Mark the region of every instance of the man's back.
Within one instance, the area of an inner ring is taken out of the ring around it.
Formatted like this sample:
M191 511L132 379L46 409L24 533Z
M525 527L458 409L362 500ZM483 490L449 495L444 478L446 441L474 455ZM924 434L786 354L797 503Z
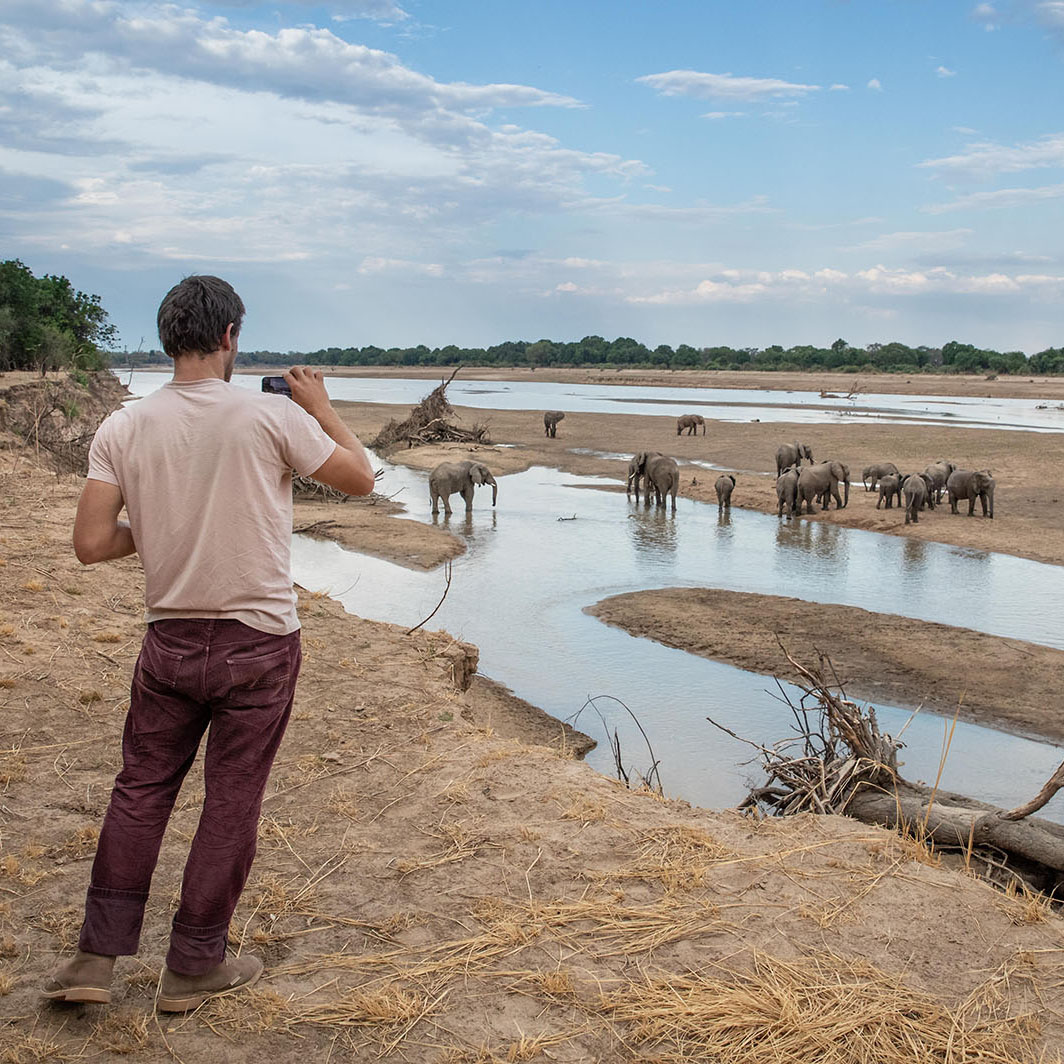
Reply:
M290 574L291 470L308 475L322 465L336 446L309 415L287 398L253 392L215 378L171 383L109 417L98 433L90 455L89 476L121 487L134 539L145 570L148 621L172 618L224 618L238 620L261 631L284 634L298 627Z

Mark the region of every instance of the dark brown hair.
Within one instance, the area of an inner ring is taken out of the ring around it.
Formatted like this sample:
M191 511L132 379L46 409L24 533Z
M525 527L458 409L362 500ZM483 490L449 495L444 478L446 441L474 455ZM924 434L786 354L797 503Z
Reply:
M193 275L184 278L167 293L159 307L157 322L159 336L166 354L172 358L192 354L207 356L218 349L229 324L233 324L233 336L238 335L245 311L244 303L229 283L212 275Z

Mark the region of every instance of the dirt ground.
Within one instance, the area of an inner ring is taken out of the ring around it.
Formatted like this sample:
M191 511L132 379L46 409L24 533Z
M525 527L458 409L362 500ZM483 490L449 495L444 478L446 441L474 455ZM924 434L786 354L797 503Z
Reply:
M117 762L128 684L142 629L142 578L136 558L84 568L75 561L68 541L80 482L41 467L10 439L0 454L0 1015L0 1062L51 1060L218 1061L392 1060L465 1064L523 1061L735 1061L1032 1061L1064 1051L1064 923L1035 898L1007 895L944 865L914 841L835 817L760 822L627 790L572 758L574 739L542 719L532 744L512 695L478 679L461 691L475 653L443 632L414 632L350 616L328 598L301 594L305 662L293 717L265 802L257 861L233 925L236 943L265 957L268 971L255 990L213 1002L188 1017L159 1017L152 1008L155 983L203 782L193 769L165 840L138 958L120 959L110 1006L55 1006L42 1003L35 989L58 955L74 946L92 852ZM379 552L428 558L428 547L381 532L400 521L369 505L344 519L374 529ZM302 507L296 523L331 519L340 506Z
M816 664L816 647L828 654L850 698L933 710L950 717L957 709L961 718L1064 742L1064 722L1060 715L1060 679L1064 672L1064 651L950 626L866 611L855 607L805 602L799 599L713 589L672 588L613 596L587 608L586 612L636 635L755 672L792 679L794 672L776 638L801 664ZM979 662L978 676L973 668L956 664Z

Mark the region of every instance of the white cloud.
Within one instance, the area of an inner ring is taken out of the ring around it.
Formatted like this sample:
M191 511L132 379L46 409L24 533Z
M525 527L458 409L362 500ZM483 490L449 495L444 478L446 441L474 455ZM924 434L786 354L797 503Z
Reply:
M956 71L948 68L940 64L936 69L935 72L938 77L944 79L956 76Z
M745 112L737 111L714 111L705 113L701 117L711 120L719 120L736 117L741 117L745 116Z
M952 202L925 206L920 209L925 213L940 214L959 210L976 209L995 209L1020 207L1055 199L1064 198L1064 183L1028 189L1018 188L976 193L959 197Z
M963 274L940 267L923 271L875 266L849 273L830 268L822 268L811 273L799 270L755 271L722 270L687 287L628 295L628 303L679 306L687 305L822 300L884 298L963 296L1021 296L1038 300L1054 300L1064 294L1064 276L1020 274L1010 275L1000 272L985 274Z
M970 16L973 20L982 24L989 32L997 28L999 16L992 4L988 3L979 3L973 9Z
M945 250L961 246L973 234L973 230L966 228L958 228L953 230L933 232L905 231L883 234L855 246L848 250L875 250L884 251L891 250L928 252Z
M842 83L834 83L829 87L829 91L835 92L844 91L850 91L850 86Z
M39 63L102 65L104 73L143 69L251 91L272 92L284 97L351 104L377 113L438 115L438 111L474 112L506 107L541 106L580 107L576 99L523 85L441 82L404 66L394 54L347 42L326 29L293 27L272 32L233 29L224 18L203 19L194 12L166 6L129 9L107 0L5 0L5 18L23 22L32 32L9 31L1 38L10 58L23 66Z
M393 0L329 0L323 5L320 0L287 0L291 4L305 6L324 6L329 10L334 20L369 19L385 23L401 22L409 18L409 14ZM260 0L200 0L202 5L227 8L255 6Z
M650 86L665 96L688 96L701 99L731 99L753 101L791 97L801 97L819 91L819 86L787 82L777 78L759 78L735 76L729 73L721 74L706 73L689 70L676 70L639 77L636 81Z
M867 83L867 88L874 91L882 91L882 84L878 78L872 78Z
M964 151L954 155L920 162L917 166L947 173L959 173L982 177L987 175L1022 171L1035 168L1064 166L1064 134L1057 133L1044 136L1033 142L1011 146L1000 145L992 142L981 142L970 145Z

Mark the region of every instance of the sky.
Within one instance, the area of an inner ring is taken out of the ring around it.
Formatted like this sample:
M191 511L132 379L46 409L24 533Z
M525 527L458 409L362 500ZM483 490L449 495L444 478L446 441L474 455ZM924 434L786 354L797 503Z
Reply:
M630 336L647 344L751 347L901 342L937 346L951 340L1029 354L1064 342L1064 0L534 0L185 0L0 0L0 259L19 258L36 273L64 273L78 289L98 294L128 349L158 346L154 314L165 291L188 273L214 273L232 282L248 308L240 343L245 350L308 351L330 346L483 346L506 341Z

